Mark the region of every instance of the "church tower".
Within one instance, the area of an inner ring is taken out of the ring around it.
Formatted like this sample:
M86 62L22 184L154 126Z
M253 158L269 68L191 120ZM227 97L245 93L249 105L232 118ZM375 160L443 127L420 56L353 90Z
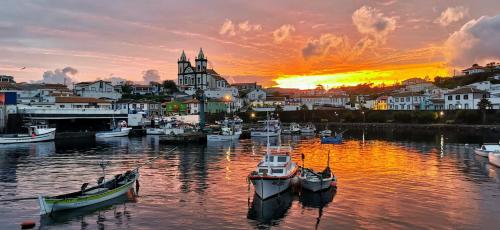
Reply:
M184 50L183 49L181 56L178 60L178 74L181 75L179 74L184 74L185 69L189 64L189 62L186 57Z
M199 54L195 60L196 64L196 72L205 72L207 69L207 60L204 55L202 48L200 48Z

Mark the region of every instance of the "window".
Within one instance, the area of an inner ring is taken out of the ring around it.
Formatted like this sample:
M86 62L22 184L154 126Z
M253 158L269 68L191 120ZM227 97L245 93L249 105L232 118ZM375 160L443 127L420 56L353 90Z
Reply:
M468 100L468 95L464 95L463 98L464 100Z
M259 174L263 174L266 175L268 173L268 169L259 169Z
M274 160L274 156L268 156L268 160L269 162L273 162Z
M453 98L450 94L450 96L448 96L448 100L453 100Z
M408 103L410 101L410 97L407 97L406 100Z
M272 168L271 171L271 173L275 174L276 173L280 174L283 173L283 169L276 169Z
M449 110L453 110L454 108L454 107L451 103L449 106Z
M411 106L409 105L407 105L407 110L411 110Z
M398 105L395 105L395 110L398 110L399 109Z
M395 98L395 101L398 102L399 102L399 98Z
M460 100L460 95L456 95L455 98L456 100Z
M65 105L60 105L60 108L65 108Z
M287 157L285 156L278 156L278 160L277 158L278 162L286 162L287 161Z

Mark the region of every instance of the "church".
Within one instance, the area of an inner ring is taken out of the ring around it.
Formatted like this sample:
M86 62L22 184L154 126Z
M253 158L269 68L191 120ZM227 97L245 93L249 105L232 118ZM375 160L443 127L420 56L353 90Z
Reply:
M178 62L178 85L182 90L211 89L217 89L230 87L229 86L228 82L215 71L215 70L207 68L207 59L204 54L202 49L200 48L199 54L195 60L195 66L192 66L190 61L186 57L185 53L183 50Z

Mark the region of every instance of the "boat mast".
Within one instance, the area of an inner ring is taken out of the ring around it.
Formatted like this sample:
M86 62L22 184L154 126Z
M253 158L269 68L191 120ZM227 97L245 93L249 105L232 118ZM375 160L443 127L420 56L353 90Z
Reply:
M267 144L266 155L269 155L270 153L270 142L269 129L269 125L270 121L269 112L267 112L267 117L266 128L267 140Z

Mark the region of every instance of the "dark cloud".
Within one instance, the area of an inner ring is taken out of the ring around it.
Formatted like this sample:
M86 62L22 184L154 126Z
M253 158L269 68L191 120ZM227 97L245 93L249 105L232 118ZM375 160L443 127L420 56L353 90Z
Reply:
M78 72L78 70L72 67L66 67L62 69L57 69L53 71L45 71L43 74L43 78L41 82L46 83L56 83L70 85L74 82L74 78L73 78Z
M305 59L307 59L313 56L322 56L327 54L334 50L340 48L344 48L348 45L346 37L337 36L332 34L323 34L317 39L312 39L308 41L306 45L302 50L302 54Z
M500 39L500 14L492 17L483 16L478 19L472 20L468 22L457 31L450 35L445 44L448 52L448 58L451 64L458 66L468 66L474 63L480 63L492 61L500 61L500 47L499 43Z
M150 69L149 70L143 71L143 79L144 83L148 83L153 81L156 82L160 82L161 78L161 77L158 70Z

